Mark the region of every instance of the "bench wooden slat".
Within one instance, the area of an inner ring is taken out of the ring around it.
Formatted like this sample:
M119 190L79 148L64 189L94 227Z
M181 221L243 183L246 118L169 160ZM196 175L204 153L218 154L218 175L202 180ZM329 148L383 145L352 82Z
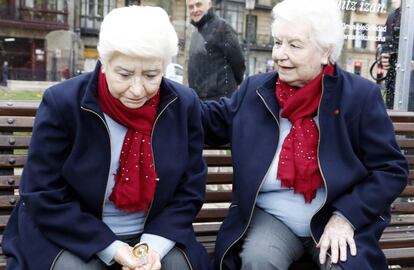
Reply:
M0 168L10 168L23 167L27 159L27 156L23 155L0 155Z
M412 225L398 225L396 226L392 225L385 228L384 233L386 233L391 232L391 233L395 232L399 232L403 231L403 232L407 231L414 232L414 226Z
M28 148L30 141L30 136L24 136L6 135L0 135L0 148L3 149L23 149Z
M11 211L14 207L16 203L19 198L19 196L15 195L3 195L1 196L0 197L0 210L9 210L11 213Z
M16 175L5 175L1 176L0 177L0 190L13 190L18 188L19 186L20 180L20 176Z
M207 176L207 184L231 184L232 182L232 176L233 176L232 172L209 172Z
M197 223L193 225L194 229L195 232L197 236L201 236L216 235L220 227L221 223L199 224L197 224Z
M414 135L414 123L393 123L395 131L396 134L401 135L399 134L408 135Z
M401 148L405 149L407 148L409 149L414 148L414 139L404 138L398 138L397 136L397 142L400 147Z
M9 115L16 116L35 116L39 103L37 102L30 102L32 103L24 102L16 102L4 101L0 101L0 116L11 116Z
M9 219L9 215L0 215L0 231L3 232ZM2 238L2 235L1 236Z
M0 116L0 131L9 131L7 132L14 131L26 131L30 132L32 129L34 121L34 117L14 116Z
M228 209L220 208L212 209L214 208L210 209L202 209L198 214L195 220L195 222L213 222L222 221L227 214L228 213Z
M208 191L210 192L206 192L206 203L214 203L227 202L231 201L231 199L232 195L230 191Z
M397 248L387 249L383 249L383 251L390 264L412 262L410 263L414 262L414 247L411 247L407 248Z
M414 225L414 214L413 216L411 212L411 215L393 215L391 218L390 226L405 226Z
M414 235L403 235L403 234L399 236L395 235L394 237L386 237L381 238L380 243L380 245L382 249L399 248L410 247L414 247Z
M389 110L388 113L389 117L391 118L392 122L414 122L414 112L405 112Z
M394 202L391 207L392 212L395 214L413 214L414 212L414 203L406 202Z
M404 190L402 192L399 197L414 197L414 186L409 185L407 186L406 186ZM412 172L410 169L410 176Z
M410 166L414 165L414 155L405 155L405 157L407 160Z
M209 167L212 166L212 167L216 166L218 167L227 166L231 166L232 162L231 160L231 156L227 155L220 155L216 154L218 155L205 155L204 157Z

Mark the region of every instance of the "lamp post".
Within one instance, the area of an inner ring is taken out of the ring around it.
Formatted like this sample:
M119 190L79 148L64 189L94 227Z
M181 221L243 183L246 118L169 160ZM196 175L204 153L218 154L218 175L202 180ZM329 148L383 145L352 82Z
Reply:
M246 30L247 42L246 61L246 75L248 76L250 72L249 71L250 67L250 63L249 59L250 57L251 37L251 24L252 26L251 17L251 11L255 9L255 4L256 0L245 0L245 7L247 11L248 9L247 26L247 32Z

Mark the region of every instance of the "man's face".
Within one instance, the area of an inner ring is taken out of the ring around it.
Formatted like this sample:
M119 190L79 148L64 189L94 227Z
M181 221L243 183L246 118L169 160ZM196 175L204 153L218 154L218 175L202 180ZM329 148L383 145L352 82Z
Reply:
M188 8L192 21L196 22L196 23L200 21L202 17L206 14L211 6L211 0L187 0L187 4Z

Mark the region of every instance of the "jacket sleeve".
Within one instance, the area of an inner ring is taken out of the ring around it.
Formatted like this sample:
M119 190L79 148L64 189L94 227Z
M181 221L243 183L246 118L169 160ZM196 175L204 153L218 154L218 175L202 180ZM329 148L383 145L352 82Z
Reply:
M214 146L223 145L231 142L231 129L234 116L242 103L250 81L250 79L246 79L242 84L239 90L234 92L230 98L226 97L222 97L217 101L212 100L204 101L200 101L202 112L202 119L205 136L205 144Z
M83 211L81 203L74 192L62 176L62 169L71 150L71 140L67 129L56 106L54 97L50 91L46 91L37 113L35 121L27 160L23 172L20 193L23 206L43 235L51 242L63 249L68 250L86 260L90 259L94 254L110 245L116 238L110 229L100 220L94 216Z
M389 208L394 199L398 196L407 184L408 176L408 165L396 142L395 135L391 121L387 113L378 87L374 87L366 98L364 106L359 116L360 117L359 136L360 158L368 172L367 178L360 182L348 193L346 193L333 202L333 206L336 210L340 211L353 225L357 231L361 228L377 220L380 215Z
M207 167L202 157L203 143L204 137L201 122L201 113L198 104L198 98L195 92L191 91L193 98L192 108L189 109L188 124L188 164L177 186L171 188L175 189L173 199L158 213L148 220L145 226L144 233L158 235L176 242L185 244L194 239L194 233L192 224L202 205L205 199L205 180L207 172Z
M236 33L232 27L226 23L225 28L226 29L224 39L224 45L225 55L229 63L234 75L236 81L239 86L243 80L244 76L245 69L246 69L244 56Z

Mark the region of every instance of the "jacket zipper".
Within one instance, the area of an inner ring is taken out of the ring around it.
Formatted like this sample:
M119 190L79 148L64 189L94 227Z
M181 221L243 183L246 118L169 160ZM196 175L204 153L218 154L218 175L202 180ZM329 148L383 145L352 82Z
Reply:
M55 266L56 262L61 255L64 251L62 248L57 255L55 257L51 265L50 270L53 270L54 266Z
M108 126L107 125L103 118L97 113L94 111L81 106L81 109L88 112L92 113L98 117L103 123L107 131L109 137L110 143L111 146L111 138ZM54 259L51 265L50 270L52 270L57 260L65 250L61 249ZM103 213L105 201L105 197L107 190L107 180L105 187L105 192L103 201L102 205L102 209L100 218L103 219ZM108 175L109 178L110 171L110 167L107 175ZM110 154L111 156L111 153Z
M315 215L323 208L326 203L328 195L328 190L325 177L324 176L320 162L320 144L321 132L321 128L319 128L318 148L317 154L318 166L324 183L325 191L325 198L323 203L316 212L312 215L311 220L312 220ZM318 114L320 114L320 108L322 101L324 93L324 82L323 82L325 74L322 77L322 92L320 100L318 106ZM315 244L317 244L316 239L311 229L310 230L311 236ZM331 264L331 260L329 259L328 267L330 267L327 269L331 269L332 265ZM331 255L328 251L327 253L330 258L331 256Z
M111 145L111 138L109 128L106 123L105 121L99 114L92 110L85 108L81 106L81 110L82 109L86 111L90 112L97 116L102 122L106 128L110 142L110 147ZM107 192L108 182L108 180L105 185L105 192L102 204L102 209L100 218L103 219L103 215L105 203L105 196ZM108 174L107 174L109 178L110 172L110 165L109 167ZM111 153L110 154L111 156Z
M232 246L242 238L246 232L251 222L252 217L253 213L256 203L258 195L262 186L264 182L264 180L269 171L270 167L270 165L264 177L262 179L259 188L256 193L254 201L253 206L250 213L249 220L246 227L245 227L243 232L226 250L223 254L220 260L220 270L222 270L223 261L226 254L232 247ZM256 89L257 96L258 95L264 104L275 120L280 130L280 126L277 118L270 109L264 99Z
M177 97L176 97L170 101L161 111L155 119L153 128L151 132L151 149L153 153L153 162L155 171L156 171L155 164L155 154L153 150L153 146L152 142L153 138L153 134L155 129L156 124L158 120L162 114L167 108L170 105L176 100L177 100ZM193 270L193 268L187 255L182 249L176 246L175 246L183 255L185 258L189 267L190 267L190 270ZM153 199L150 204L149 209L146 216L144 220L144 229L148 217L152 208L153 202L154 199ZM157 178L157 181L159 181L159 178Z
M153 135L155 128L156 124L158 120L162 114L166 109L169 105L177 99L177 97L176 97L168 103L161 111L157 116L154 122L154 124L151 133L151 150L153 154L152 156L153 160L154 169L156 172L155 163L155 154L153 150ZM144 220L144 229L148 217L152 208L154 197L153 198L151 202L146 216ZM156 181L159 181L159 179L157 176ZM155 197L155 194L154 195Z

